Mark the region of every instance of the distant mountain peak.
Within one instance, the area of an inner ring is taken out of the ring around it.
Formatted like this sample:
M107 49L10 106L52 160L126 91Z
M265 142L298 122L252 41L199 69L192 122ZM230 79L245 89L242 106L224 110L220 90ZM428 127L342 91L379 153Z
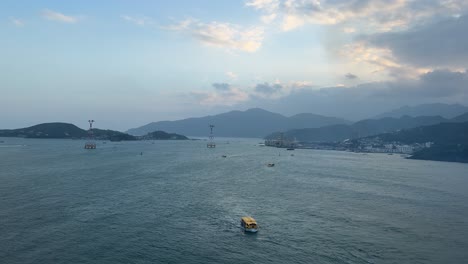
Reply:
M172 121L163 121L150 123L141 127L128 130L128 133L135 135L141 135L158 130L163 130L172 133L176 133L191 136L207 136L209 132L207 124L211 124L215 125L214 133L216 138L217 136L228 137L263 137L276 131L282 131L297 128L301 128L318 127L327 125L347 123L348 121L342 119L311 114L301 114L299 119L297 116L287 117L280 114L268 111L261 108L251 108L244 111L232 111L223 113L216 115Z
M406 105L396 109L378 115L372 118L377 119L388 117L399 118L406 115L411 117L424 116L440 116L448 119L453 118L464 113L468 112L468 107L463 105L457 104L431 103L429 104L423 104L414 106L410 106Z
M270 112L266 110L261 108L250 108L245 111L243 112Z

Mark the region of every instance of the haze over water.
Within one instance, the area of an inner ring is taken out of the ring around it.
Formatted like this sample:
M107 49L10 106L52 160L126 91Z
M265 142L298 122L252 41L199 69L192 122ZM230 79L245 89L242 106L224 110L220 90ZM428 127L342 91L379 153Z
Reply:
M363 154L329 151L301 150L290 151L254 146L259 140L241 140L219 141L216 149L207 149L205 141L110 142L98 145L98 149L89 151L83 149L83 140L41 140L4 138L0 148L0 257L2 263L297 263L464 263L468 257L468 164L407 160L397 155ZM252 235L243 233L239 227L240 216L252 215L260 225L259 233ZM271 169L264 165L272 161L277 165Z

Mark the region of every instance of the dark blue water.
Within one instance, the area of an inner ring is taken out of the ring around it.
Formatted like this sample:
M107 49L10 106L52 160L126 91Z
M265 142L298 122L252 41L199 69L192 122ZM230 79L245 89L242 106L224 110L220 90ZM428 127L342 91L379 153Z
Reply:
M468 164L407 160L395 155L365 155L345 152L302 150L289 151L255 146L256 141L241 141L219 142L216 149L207 149L204 141L173 142L126 142L99 144L97 150L83 150L84 141L62 140L35 140L4 138L5 143L0 143L0 263L468 263ZM244 234L239 227L240 216L252 215L260 226L259 234ZM272 168L265 167L269 161L277 164Z

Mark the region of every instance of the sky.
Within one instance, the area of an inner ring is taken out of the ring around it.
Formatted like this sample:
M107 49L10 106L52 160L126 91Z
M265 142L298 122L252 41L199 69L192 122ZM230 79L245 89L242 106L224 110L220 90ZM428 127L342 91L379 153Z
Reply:
M109 1L33 1L1 0L0 8L0 128L19 128L45 122L69 122L84 128L88 119L96 120L95 127L122 130L137 127L154 121L173 120L257 107L287 115L307 112L356 120L369 117L401 106L435 102L468 104L468 1L460 0L237 0Z

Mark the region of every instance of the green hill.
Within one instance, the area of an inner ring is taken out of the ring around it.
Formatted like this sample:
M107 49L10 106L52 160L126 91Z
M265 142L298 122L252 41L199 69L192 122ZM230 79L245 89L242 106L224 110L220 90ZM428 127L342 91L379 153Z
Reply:
M12 137L35 138L64 139L84 139L88 138L88 131L80 128L72 124L55 122L57 123L45 123L25 128L15 129L0 130L0 137ZM125 141L140 140L187 140L189 139L185 136L173 133L167 133L163 131L157 131L149 133L141 137L136 137L119 131L98 129L94 128L93 131L94 138L98 140Z
M463 123L442 123L434 125L427 126L423 126L411 129L403 130L397 132L378 135L378 137L384 141L388 142L395 141L408 144L416 143L433 142L437 144L443 145L460 144L464 145L468 145L468 121Z
M88 137L88 131L82 129L72 124L66 123L61 123L57 122L55 123L48 123L40 124L25 128L16 129L0 130L0 137L12 137L35 138L66 139L83 139ZM136 140L136 137L117 131L109 130L93 129L94 137L99 140L109 140L113 139L120 140Z
M414 153L410 158L414 159L431 160L443 161L462 162L468 163L468 122L462 123L441 123L436 125L424 126L392 133L382 134L374 137L378 138L384 142L398 142L408 144L431 142L435 143L431 147L422 149Z
M84 130L72 124L64 123L60 123L48 123L40 124L25 128L16 129L0 130L0 137L13 137L36 138L83 138L87 136L87 131Z
M173 133L167 133L163 131L156 131L146 134L146 135L141 137L141 139L148 140L187 140L189 139L185 136Z

